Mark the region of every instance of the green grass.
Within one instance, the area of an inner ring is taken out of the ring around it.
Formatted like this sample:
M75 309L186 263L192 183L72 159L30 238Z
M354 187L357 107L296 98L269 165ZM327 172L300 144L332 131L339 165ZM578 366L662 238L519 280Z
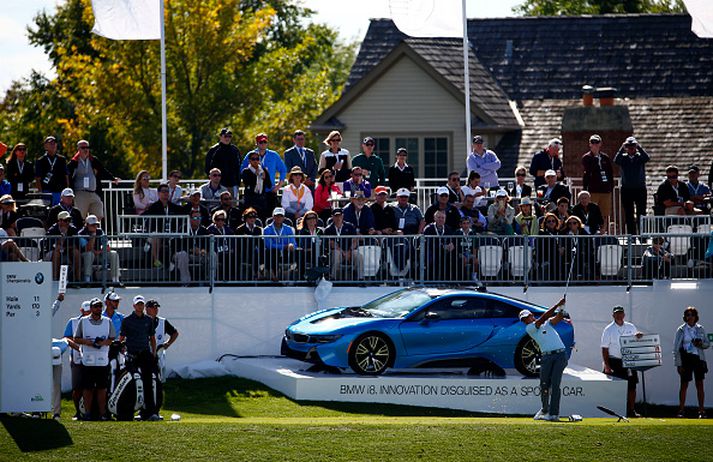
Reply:
M464 412L412 407L355 403L297 403L255 382L233 378L190 380L172 380L167 383L165 404L162 414L167 417L175 412L183 416L180 422L73 422L68 418L74 413L70 401L63 402L63 419L59 422L49 420L0 417L0 461L56 460L60 461L161 460L266 460L330 461L335 460L471 460L506 461L539 460L694 461L709 460L713 450L713 420L706 421L653 418L617 424L613 419L587 419L579 423L559 423L536 422L529 418L480 417Z

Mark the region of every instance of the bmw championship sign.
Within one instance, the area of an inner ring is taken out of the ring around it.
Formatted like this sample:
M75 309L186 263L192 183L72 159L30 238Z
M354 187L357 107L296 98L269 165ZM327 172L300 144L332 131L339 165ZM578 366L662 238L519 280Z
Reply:
M2 310L0 314L0 412L42 412L51 410L52 369L51 352L51 264L47 262L35 263L26 263L2 262L0 266L0 298L2 302Z

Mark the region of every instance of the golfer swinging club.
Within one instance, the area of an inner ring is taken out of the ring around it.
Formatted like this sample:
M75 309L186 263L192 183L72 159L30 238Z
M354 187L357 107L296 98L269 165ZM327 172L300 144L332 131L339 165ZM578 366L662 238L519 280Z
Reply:
M565 304L565 296L559 302L550 308L537 319L529 310L522 310L519 314L519 319L526 324L526 332L533 338L540 348L542 356L540 371L540 383L542 406L533 418L536 420L559 421L560 395L560 385L563 372L567 364L567 359L565 346L554 326L564 318L567 312L557 309Z

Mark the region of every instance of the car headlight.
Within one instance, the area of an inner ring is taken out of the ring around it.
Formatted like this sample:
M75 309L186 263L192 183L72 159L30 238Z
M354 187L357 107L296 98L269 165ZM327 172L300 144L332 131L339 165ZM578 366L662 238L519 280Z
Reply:
M335 334L333 335L311 335L310 338L310 343L329 343L334 342L341 338L343 336L340 334Z

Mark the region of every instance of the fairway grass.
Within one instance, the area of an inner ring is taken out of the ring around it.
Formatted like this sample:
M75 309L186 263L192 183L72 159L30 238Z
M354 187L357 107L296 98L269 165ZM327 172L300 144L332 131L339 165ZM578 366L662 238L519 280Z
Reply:
M72 408L70 401L63 402L62 421L5 417L0 418L0 461L26 461L195 460L292 460L307 461L394 460L455 460L522 461L526 460L569 461L573 460L702 461L713 453L713 420L663 419L638 419L629 423L616 423L614 418L589 419L576 423L535 422L530 418L476 417L472 413L424 408L356 403L297 403L258 383L236 378L173 380L167 383L166 401L162 414L167 418L173 413L181 414L181 421L147 422L71 422Z

